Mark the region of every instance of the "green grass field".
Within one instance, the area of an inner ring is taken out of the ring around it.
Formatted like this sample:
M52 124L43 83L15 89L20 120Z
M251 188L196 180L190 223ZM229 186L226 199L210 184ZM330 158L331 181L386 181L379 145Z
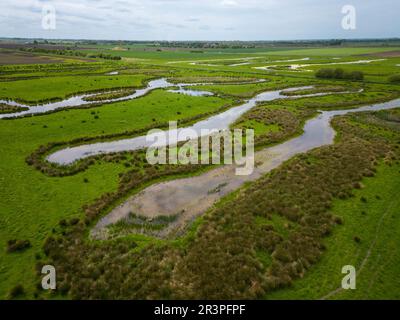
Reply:
M325 87L342 86L348 89L364 88L364 92L277 101L260 105L238 120L237 127L254 129L263 146L279 143L301 133L304 121L320 110L338 109L393 99L400 96L400 85L388 82L389 75L400 74L400 57L386 57L384 61L359 65L343 65L343 69L350 71L364 71L365 77L363 81L315 79L314 72L281 70L266 72L252 67L269 65L269 61L311 56L315 63L330 62L332 57L342 57L344 61L356 61L360 59L374 59L373 54L400 49L396 48L356 48L212 50L206 50L202 53L189 50L149 51L141 47L133 47L126 51L116 50L108 46L90 48L93 53L106 52L127 58L117 62L103 61L96 62L68 61L62 64L0 66L0 99L10 99L34 104L40 101L60 100L75 94L119 88L143 88L150 79L165 77L176 82L215 82L215 84L194 86L193 90L206 90L216 94L209 97L196 97L171 93L166 90L156 90L138 99L101 105L88 109L61 110L50 114L11 120L0 120L0 298L7 299L12 288L21 283L26 291L18 298L38 298L37 284L39 279L35 272L36 263L46 260L44 245L47 237L67 238L68 233L59 226L59 220L75 218L85 219L84 205L92 204L104 194L115 192L120 188L122 176L131 170L122 162L97 161L84 171L69 176L51 177L27 164L26 158L43 145L54 142L67 142L84 137L93 138L143 129L173 120L188 121L195 118L201 118L239 104L261 92L299 86L318 85ZM364 265L357 279L357 290L338 293L328 297L332 299L399 299L400 281L397 276L400 259L397 248L400 237L398 232L400 203L396 195L400 190L399 163L384 164L381 158L376 177L362 179L363 188L354 191L354 196L344 200L334 199L330 213L343 219L343 224L333 228L331 235L322 240L326 248L320 259L308 269L303 278L294 280L291 286L269 292L257 298L278 299L320 299L338 287L342 278L341 267L346 264ZM137 247L131 249L140 266L143 260L155 264L163 254L167 261L177 255L182 263L177 270L194 270L195 253L201 252L201 245L208 246L202 231L214 225L221 217L212 215L211 209L206 216L197 219L186 236L173 241L156 239L134 234L122 239L136 243ZM391 126L379 127L381 121L373 118L359 126L368 129L372 135L385 137L385 145L398 142L398 119L391 113ZM244 265L262 264L254 269L268 268L273 261L271 252L253 248L250 253L238 253L235 262ZM84 243L101 256L104 250L111 250L104 263L112 263L113 250L120 250L118 242L93 242L86 236L92 224L84 227ZM285 217L274 215L272 219L258 216L254 224L261 228L267 222L286 238L290 236ZM243 218L237 217L237 226L230 215L221 221L227 228L209 233L224 242L226 234L233 235ZM7 240L29 240L32 247L16 252L7 252ZM230 67L227 61L235 61L248 57L258 57L249 65ZM149 281L134 297L147 297L144 292L159 281L147 275ZM191 65L188 61L217 60L217 66ZM142 269L130 269L125 260L118 260L126 273L134 270L138 277L142 275ZM216 260L215 270L223 273L228 266ZM248 285L243 282L238 290L247 298ZM248 84L236 83L266 78L267 82ZM54 296L43 294L44 298L72 298L58 293ZM237 196L230 195L215 206L224 209L224 202ZM174 249L189 252L188 256L175 253ZM119 75L106 75L113 70L119 70ZM165 298L171 298L169 289L165 289ZM307 65L313 61L292 62ZM82 257L84 266L91 261ZM354 241L355 235L362 240L358 243ZM230 291L225 297L236 297ZM87 251L87 254L87 259L95 259ZM164 176L156 181L172 178ZM228 232L219 236L220 230ZM171 271L167 266L164 274ZM321 67L310 67L314 71ZM189 298L197 296L187 293Z
M337 227L331 236L325 240L326 251L319 262L314 266L304 278L294 283L292 287L267 295L266 299L319 299L323 298L338 299L400 299L398 289L400 281L396 275L400 257L396 248L400 238L398 233L400 220L398 209L400 205L400 201L397 196L400 187L399 183L400 165L393 166L381 165L378 170L377 176L373 178L368 178L363 181L364 188L356 191L353 198L349 200L336 200L332 209L332 213L342 218L344 222L342 226ZM358 273L356 280L357 290L343 290L335 294L328 295L341 287L341 281L344 276L341 272L344 265L354 265ZM360 244L354 241L355 235L361 239ZM368 200L366 202L360 201L363 197Z
M136 88L144 86L144 81L150 78L143 75L127 75L115 76L105 75L103 76L88 76L60 77L56 77L25 80L21 80L4 83L1 90L0 99L17 99L32 103L45 100L58 99L60 100L78 92L83 92L96 91L113 88L124 87L131 87ZM29 91L25 89L29 87Z

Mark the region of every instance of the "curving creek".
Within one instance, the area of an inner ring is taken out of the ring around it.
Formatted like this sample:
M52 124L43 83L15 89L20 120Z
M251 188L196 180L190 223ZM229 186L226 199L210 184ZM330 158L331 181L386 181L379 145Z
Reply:
M255 153L255 160L256 166L252 174L245 176L236 175L236 165L223 165L194 177L178 179L154 184L132 196L101 219L91 231L91 236L98 239L108 238L109 226L124 220L129 221L131 213L151 219L161 216L172 216L177 217L155 235L159 237L176 236L182 233L187 225L198 216L202 214L222 197L236 190L249 181L254 181L294 156L322 146L332 144L336 133L329 123L334 116L343 115L353 112L373 111L389 109L400 107L400 98L388 102L369 105L353 109L326 111L321 111L318 116L306 122L303 130L303 134L280 144L260 150ZM297 96L286 96L285 92L314 88L311 86L264 92L240 105L196 123L189 127L176 129L169 132L178 139L167 141L171 145L187 140L186 129L194 130L200 135L202 129L209 129L214 131L225 130L241 116L261 102L266 102L278 99L294 99L302 97L311 97L332 94L344 94L352 92L320 93ZM80 159L99 154L136 150L148 147L152 142L147 141L146 136L139 136L134 138L76 146L60 150L49 155L47 161L63 165L68 165ZM23 115L41 113L53 110L93 103L84 99L97 94L87 94L74 97L58 102L32 107L9 101L0 102L30 108L24 112L0 115L0 118L18 117ZM213 95L209 92L190 90L186 87L202 84L173 84L164 79L149 81L147 88L138 90L131 95L116 99L101 101L104 103L122 101L138 98L155 89L173 87L179 88L169 91L198 96Z
M0 100L0 103L18 107L26 108L26 110L20 112L4 114L0 114L0 119L5 118L15 118L28 115L32 115L44 113L60 109L70 108L94 104L101 103L111 103L132 100L141 97L154 90L174 87L178 87L179 89L169 91L173 92L197 96L213 95L212 93L204 91L198 91L186 89L187 86L206 85L201 83L175 84L169 82L165 78L160 79L149 81L149 82L146 88L136 90L131 95L123 96L125 97L95 101L86 99L96 97L99 93L77 95L58 102L54 102L32 106L8 100ZM111 90L100 93L112 93L117 90Z
M132 196L101 219L91 231L91 237L99 239L104 239L108 237L108 227L122 220L130 221L130 212L151 219L157 218L157 216L176 216L175 220L166 227L154 235L160 237L178 236L184 232L186 226L198 216L205 212L222 197L240 188L244 183L255 180L274 169L294 156L334 142L335 132L330 123L333 117L353 112L374 111L389 109L400 107L400 98L388 102L369 105L353 109L329 111L322 111L317 117L307 121L304 126L302 135L272 147L268 147L255 153L255 160L256 166L252 174L247 176L236 175L236 165L230 165L221 166L197 176L169 181L155 184ZM246 103L244 109L251 109L250 105L259 101L269 101L262 98L281 97L278 90L261 94Z

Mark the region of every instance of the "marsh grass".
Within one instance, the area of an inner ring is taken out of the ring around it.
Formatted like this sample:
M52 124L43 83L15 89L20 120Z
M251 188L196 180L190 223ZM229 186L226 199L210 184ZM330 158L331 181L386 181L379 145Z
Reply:
M162 230L177 220L178 214L166 216L162 215L152 218L139 215L131 212L127 218L123 220L118 221L117 223L112 225L108 228L112 236L118 236L125 235L133 233L141 233L155 235L158 233L156 232Z
M60 282L69 284L69 295L75 298L97 298L102 297L125 298L257 298L269 292L288 286L296 279L304 276L311 266L318 262L325 249L322 239L330 236L335 226L347 223L331 213L333 199L353 199L353 185L365 177L374 175L378 159L384 159L389 164L400 157L394 151L393 137L378 135L362 128L353 116L336 118L333 125L340 133L336 145L320 148L295 158L249 186L221 206L217 207L204 217L194 240L189 242L183 248L164 244L150 245L130 255L123 247L118 249L110 244L89 247L80 240L85 226L79 223L67 236L59 238L49 238L45 245L48 258L66 273L60 272ZM258 218L270 219L275 215L281 216L282 225L260 223ZM86 263L82 263L81 250L92 253L85 258ZM358 234L352 235L361 245L363 241ZM104 259L103 250L107 250L111 258ZM135 261L134 266L127 267L126 260ZM83 274L99 274L94 278L90 276L82 279ZM87 280L97 289L89 289ZM99 266L98 256L103 256L102 262ZM118 283L118 288L112 287L111 283ZM70 261L81 261L77 265ZM68 249L60 250L60 246Z
M205 53L157 52L131 51L121 53L127 57L151 58L145 61L127 60L120 63L104 62L0 66L1 96L31 102L61 99L77 92L124 87L144 77L197 78L207 82L211 77L269 79L267 83L239 85L221 83L206 89L221 97L196 98L180 96L175 99L171 94L156 91L140 100L101 106L101 118L95 121L89 111L99 111L100 105L94 105L91 110L75 109L36 117L4 121L1 127L2 160L0 164L3 181L0 185L2 205L0 220L3 245L10 239L30 239L33 248L13 254L1 252L0 293L5 299L13 286L23 282L25 298L142 298L233 298L264 297L263 292L270 294L281 293L284 299L296 295L283 288L304 288L297 297L321 298L321 275L344 264L336 256L351 256L368 246L379 215L389 202L384 192L396 189L394 176L399 171L395 160L399 150L398 123L399 111L347 117L334 122L340 147L327 149L325 157L335 157L332 163L326 161L321 153L314 152L293 162L297 166L284 166L270 175L271 183L284 206L267 201L250 204L251 213L245 214L235 209L242 208L241 190L227 196L208 214L195 220L184 237L169 241L135 233L109 241L87 241L88 231L96 220L117 205L136 189L115 197L120 182L131 182L146 173L141 160L130 154L97 159L86 167L77 162L72 170L47 165L27 166L23 160L41 146L43 151L52 140L61 142L40 155L77 143L92 142L122 137L124 132L137 134L151 124L164 124L171 119L184 119L215 110L224 105L229 106L262 91L313 84L349 86L349 81L315 79L313 73L282 71L273 75L243 66L236 71L226 65L220 68L190 67L186 64L170 65L166 61L203 58ZM399 86L388 82L396 60L392 58L378 64L365 65L364 93L281 102L277 101L263 107L287 110L295 117L312 110L349 107L374 101L385 101L399 96ZM364 271L369 281L359 280L360 288L354 296L364 298L363 292L371 292L372 297L398 297L398 282L394 281L398 270L397 206L395 202L385 222L378 245ZM346 60L360 59L347 55L389 50L384 48L331 48L268 52L268 55L311 56L315 59L328 60L325 55L339 55ZM38 286L41 274L33 275L35 263L39 267L46 263L55 264L59 273L56 294L46 295ZM281 131L282 127L275 124L264 125L264 116L257 120L246 121L240 125L257 128L260 135L273 131ZM311 201L297 197L297 193L306 196L314 174L331 186L338 176L337 184L324 190L316 180ZM181 171L174 176L167 175L143 183L143 187L158 181L199 173ZM343 180L340 171L352 160L355 168L350 180ZM356 181L364 173L372 181L381 181L374 191L368 192L370 183L363 178ZM85 211L80 209L83 204L93 209L94 218L87 217ZM104 74L116 69L120 71L119 80ZM290 180L297 172L305 181L293 180L295 185L289 188ZM335 194L332 209L326 209L332 189ZM345 230L346 243L336 236L336 230ZM325 210L321 215L309 216L312 208ZM387 267L377 276L382 259ZM314 245L310 250L304 242L310 238ZM354 156L360 149L365 162ZM206 52L207 56L221 58L220 54ZM345 70L355 70L361 66L346 66ZM325 238L315 237L321 228ZM366 204L360 201L361 194L369 200ZM237 48L230 58L239 58ZM360 236L361 242L355 243L353 236ZM295 220L304 213L304 222ZM335 284L336 277L326 282ZM374 199L378 193L383 200ZM82 182L85 176L91 183ZM261 190L265 184L256 184ZM336 209L338 201L344 204ZM44 162L40 157L35 164ZM371 165L362 172L366 163Z
M25 107L13 106L1 103L0 104L0 114L4 114L18 112L25 111L29 109L30 108Z

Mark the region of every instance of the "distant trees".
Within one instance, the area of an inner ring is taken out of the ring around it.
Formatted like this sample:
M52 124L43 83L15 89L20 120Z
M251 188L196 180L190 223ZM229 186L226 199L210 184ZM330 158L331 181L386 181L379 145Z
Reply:
M316 78L331 79L339 79L358 80L363 80L364 78L364 73L361 71L346 71L340 68L323 68L318 70L315 74Z
M58 49L54 50L54 49L39 48L35 47L36 48L22 48L18 49L21 51L28 52L33 52L49 54L54 54L64 56L75 56L79 57L98 58L108 60L119 60L123 59L119 56L111 55L112 54L99 53L87 54L86 52L74 50L71 50L71 48L68 48L64 50L62 49Z
M87 57L92 58L99 58L109 60L119 60L123 59L119 56L115 56L110 54L99 53L101 54L93 54L87 55Z

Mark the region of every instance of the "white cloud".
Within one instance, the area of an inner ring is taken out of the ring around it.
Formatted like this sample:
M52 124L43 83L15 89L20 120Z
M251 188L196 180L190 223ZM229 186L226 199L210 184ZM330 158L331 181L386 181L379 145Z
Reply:
M231 7L237 7L239 5L237 1L233 0L223 0L221 3L222 6Z
M256 40L308 38L342 38L399 36L400 24L397 14L400 10L400 1L388 0L353 0L352 4L356 6L358 14L358 23L357 30L353 32L345 32L341 27L341 9L345 0L164 0L18 0L0 0L0 36L71 38L119 39L194 40ZM42 9L43 4L51 4L55 6L58 20L56 30L46 31L41 29Z

